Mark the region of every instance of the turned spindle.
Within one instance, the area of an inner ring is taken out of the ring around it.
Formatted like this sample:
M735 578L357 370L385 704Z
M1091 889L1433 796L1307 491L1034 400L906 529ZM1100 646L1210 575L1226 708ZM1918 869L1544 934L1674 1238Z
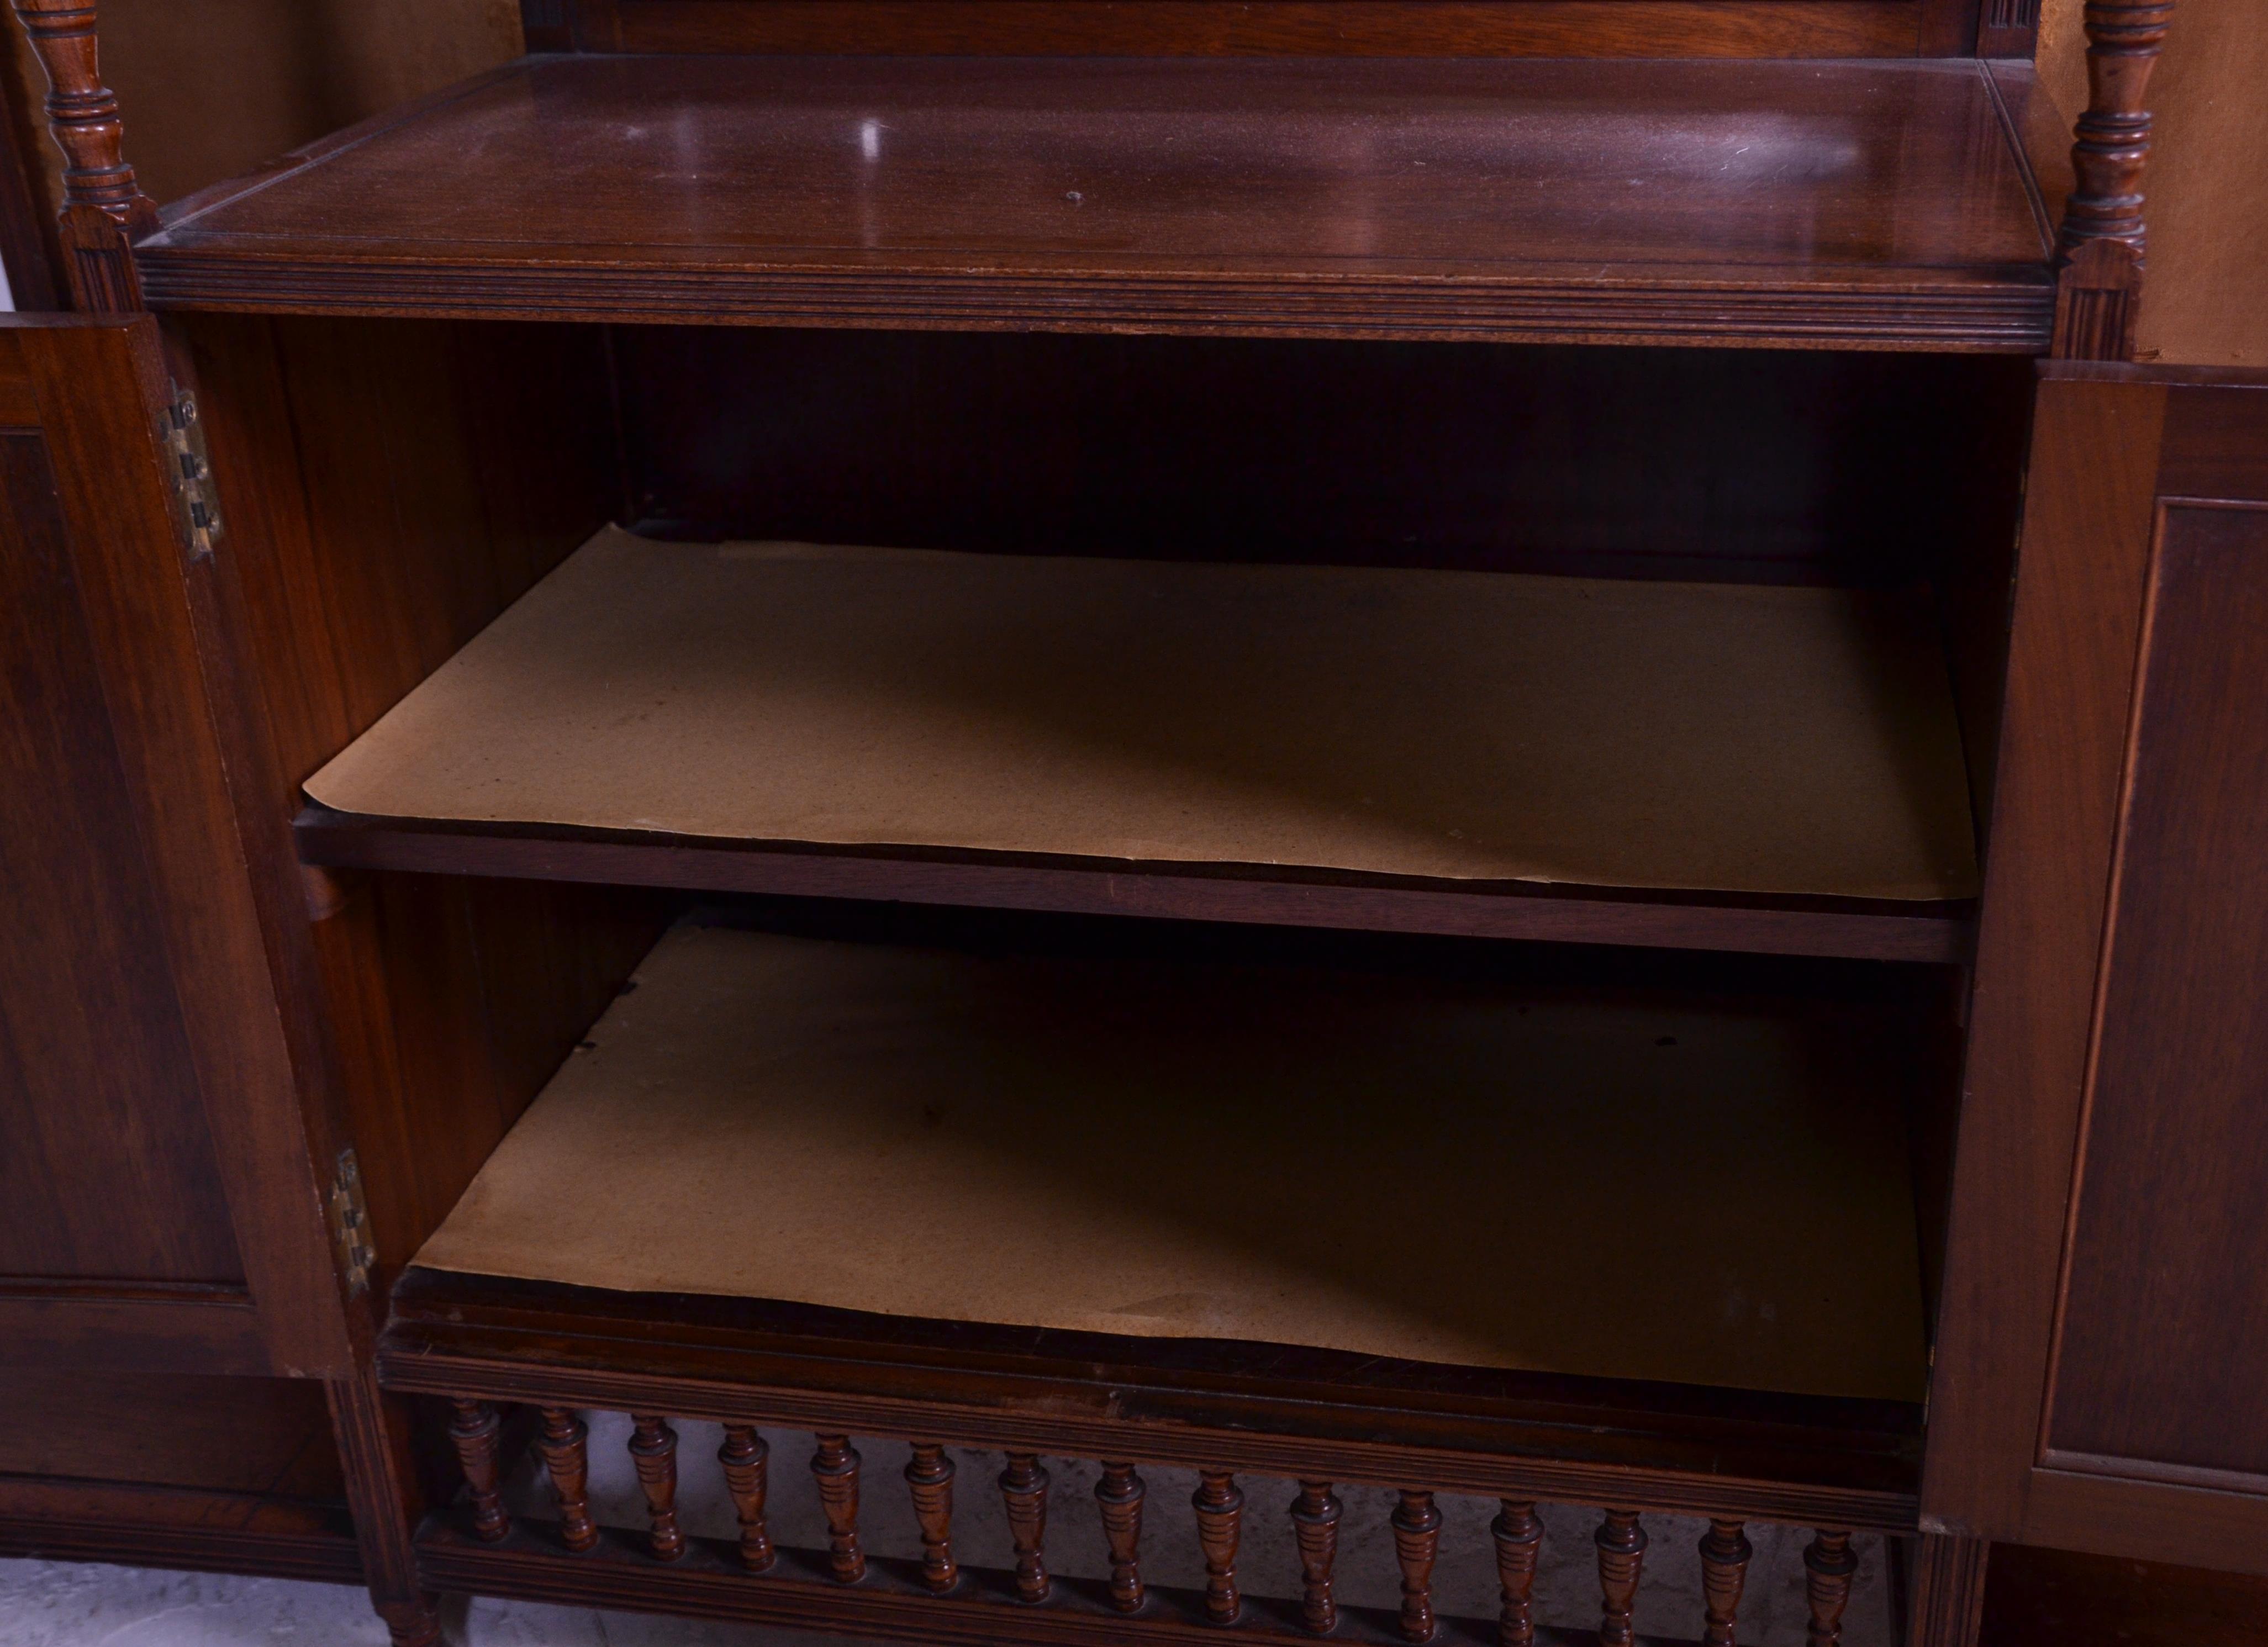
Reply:
M1146 1487L1132 1464L1106 1462L1094 1490L1109 1551L1111 1568L1109 1597L1112 1607L1122 1614L1140 1611L1145 1600L1145 1587L1139 1567L1139 1549Z
M1819 1530L1804 1552L1808 1612L1808 1647L1837 1647L1841 1635L1843 1616L1859 1564L1848 1531Z
M743 1567L755 1573L769 1570L777 1558L767 1526L769 1446L753 1426L727 1424L718 1457L740 1530L739 1554Z
M571 1409L546 1408L541 1410L542 1428L537 1445L548 1472L561 1516L559 1535L569 1551L586 1552L598 1543L598 1530L590 1515L587 1500L587 1427Z
M511 1526L501 1500L499 1443L500 1422L495 1408L486 1401L459 1399L453 1401L454 1415L448 1430L467 1482L474 1533L482 1541L497 1542L507 1537Z
M1342 1505L1327 1482L1302 1481L1291 1509L1302 1571L1302 1621L1305 1628L1314 1634L1328 1634L1336 1627L1337 1607L1334 1594L1334 1573Z
M1245 1495L1235 1486L1233 1471L1200 1470L1200 1485L1191 1500L1197 1514L1199 1540L1206 1570L1205 1610L1209 1622L1224 1625L1234 1622L1241 1610L1235 1569Z
M662 1415L633 1414L634 1435L628 1447L650 1511L650 1551L658 1561L675 1561L684 1555L687 1544L678 1525L674 1499L677 1487L676 1450L679 1437Z
M1753 1548L1745 1536L1742 1522L1712 1518L1698 1547L1702 1564L1705 1607L1705 1647L1736 1647L1736 1617Z
M904 1472L924 1546L922 1581L925 1588L939 1594L952 1590L959 1578L958 1567L952 1548L953 1482L957 1468L940 1444L915 1444Z
M1543 1529L1532 1501L1502 1499L1499 1514L1491 1521L1500 1592L1498 1647L1534 1647L1533 1592Z
M1422 1643L1431 1640L1435 1626L1431 1592L1432 1575L1437 1560L1442 1518L1431 1492L1403 1489L1390 1518L1401 1580L1400 1631L1405 1642Z
M51 136L64 156L63 206L58 219L75 308L89 313L130 313L145 306L129 248L131 240L158 227L156 206L143 192L122 154L122 126L116 96L100 83L95 0L13 0L13 5L48 77L49 90L45 107Z
M2082 18L2088 41L2088 104L2077 121L2072 153L2075 185L2066 197L2058 238L2059 282L2053 353L2064 358L2119 360L2131 359L2147 242L2142 178L2150 146L2152 119L2144 99L2175 8L2170 0L2088 0Z
M1019 1600L1034 1604L1045 1600L1051 1586L1043 1555L1049 1477L1035 1454L1012 1452L1006 1455L1006 1465L998 1479L1010 1526L1014 1554L1015 1588Z
M828 1576L838 1584L849 1585L860 1581L865 1574L865 1561L858 1530L860 1455L850 1445L847 1435L818 1435L810 1466L828 1531Z
M1637 1511L1607 1511L1594 1535L1602 1599L1602 1617L1599 1633L1602 1647L1631 1647L1633 1610L1641 1577L1644 1554L1649 1541Z

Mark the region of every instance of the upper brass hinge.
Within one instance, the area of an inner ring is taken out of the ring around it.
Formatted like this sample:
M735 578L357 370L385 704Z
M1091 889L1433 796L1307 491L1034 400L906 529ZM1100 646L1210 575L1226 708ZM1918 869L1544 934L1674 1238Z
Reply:
M176 504L193 559L209 558L224 530L211 486L211 470L205 437L194 396L172 384L165 416L165 441Z
M350 1298L367 1292L375 1254L370 1245L366 1204L355 1151L350 1146L340 1151L327 1200L327 1214L339 1268L346 1283Z

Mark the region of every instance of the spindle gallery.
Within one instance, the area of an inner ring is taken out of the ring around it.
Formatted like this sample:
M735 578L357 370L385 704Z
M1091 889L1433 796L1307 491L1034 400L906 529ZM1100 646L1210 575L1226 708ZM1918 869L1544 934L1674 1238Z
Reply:
M1035 1453L1009 1452L999 1479L1012 1537L1012 1568L968 1567L953 1555L953 1459L944 1443L915 1441L904 1476L924 1552L919 1562L875 1560L859 1554L860 1455L843 1435L814 1436L809 1467L830 1537L826 1550L777 1549L764 1533L761 1492L752 1513L744 1479L733 1489L743 1530L739 1544L686 1539L662 1481L674 1482L674 1435L665 1418L637 1415L630 1451L652 1511L646 1534L591 1530L584 1498L589 1468L583 1423L543 1450L553 1515L510 1523L492 1490L468 1494L462 1520L437 1533L431 1551L444 1570L460 1539L540 1562L551 1555L585 1555L615 1584L661 1564L696 1577L700 1613L757 1620L816 1617L847 1630L958 1641L1087 1642L1112 1614L1143 1639L1204 1639L1226 1630L1255 1639L1490 1640L1503 1647L1534 1647L1533 1588L1543 1530L1533 1501L1506 1499L1491 1529L1502 1607L1491 1620L1437 1618L1431 1588L1443 1526L1431 1490L1402 1488L1388 1518L1403 1586L1399 1612L1342 1610L1332 1596L1341 1507L1329 1482L1300 1481L1285 1526L1251 1526L1236 1472L1202 1468L1193 1508L1206 1587L1184 1593L1144 1582L1143 1484L1133 1463L1105 1463L1094 1496L1112 1560L1108 1583L1050 1578L1046 1563L1050 1475ZM1638 1511L1607 1509L1596 1526L1600 1641L1626 1645L1650 1535ZM1738 1606L1753 1552L1741 1520L1712 1519L1698 1548L1708 1574L1705 1611L1694 1633L1710 1644L1738 1640ZM1847 1529L1818 1529L1805 1551L1809 1647L1836 1647L1858 1565ZM1238 1552L1259 1539L1284 1539L1298 1547L1303 1592L1296 1606L1256 1605L1238 1591ZM459 1399L455 1437L468 1482L496 1482L502 1423L493 1403ZM727 1461L765 1456L750 1423L727 1425ZM563 1432L571 1415L549 1409L546 1436Z

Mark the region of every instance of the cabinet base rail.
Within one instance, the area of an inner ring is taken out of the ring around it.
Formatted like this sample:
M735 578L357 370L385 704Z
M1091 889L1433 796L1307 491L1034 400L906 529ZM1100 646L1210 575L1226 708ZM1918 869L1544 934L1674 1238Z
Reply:
M814 1432L806 1456L779 1456L754 1423L725 1423L718 1458L740 1533L737 1541L688 1535L678 1518L679 1434L666 1414L631 1412L629 1451L645 1511L644 1531L598 1526L590 1510L590 1429L575 1408L545 1406L506 1417L491 1401L457 1394L448 1433L464 1480L455 1502L426 1522L416 1540L419 1582L431 1589L647 1610L923 1642L1087 1643L1197 1641L1230 1633L1256 1640L1491 1643L1516 1647L1594 1640L1602 1647L1639 1647L1631 1620L1652 1534L1639 1509L1603 1506L1593 1533L1600 1600L1596 1632L1560 1630L1535 1622L1533 1594L1546 1530L1533 1500L1503 1497L1489 1529L1501 1602L1496 1619L1438 1616L1432 1590L1445 1523L1432 1487L1398 1484L1388 1521L1401 1588L1398 1611L1344 1606L1334 1592L1344 1506L1332 1481L1300 1478L1286 1514L1251 1514L1237 1471L1199 1465L1190 1506L1206 1583L1200 1592L1151 1585L1143 1569L1163 1534L1144 1535L1149 1486L1136 1459L1103 1457L1088 1504L1054 1492L1045 1459L1011 1445L995 1480L971 1479L941 1439L914 1437L901 1481L875 1479L850 1434ZM1712 1517L1698 1546L1703 1595L1692 1641L1732 1647L1753 1550L1738 1512ZM1859 1564L1849 1527L1819 1526L1804 1549L1809 1647L1837 1647ZM999 1494L1014 1554L1012 1570L967 1566L955 1542L955 1490ZM919 1561L870 1554L861 1541L860 1504L885 1492L908 1493L924 1552ZM1047 1530L1073 1516L1097 1517L1110 1556L1108 1578L1067 1577L1049 1571ZM1239 1584L1239 1554L1263 1540L1291 1540L1301 1577L1298 1599L1246 1596ZM548 1489L549 1518L514 1517L506 1505L506 1434L529 1433ZM828 1534L825 1548L785 1548L772 1536L774 1494L814 1495Z

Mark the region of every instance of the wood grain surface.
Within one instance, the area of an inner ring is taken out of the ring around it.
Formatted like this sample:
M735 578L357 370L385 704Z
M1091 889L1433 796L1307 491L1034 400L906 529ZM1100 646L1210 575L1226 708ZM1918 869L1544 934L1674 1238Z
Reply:
M2044 339L2053 292L2026 171L1979 68L1965 63L732 58L625 56L533 59L320 144L276 171L181 202L137 258L153 302L177 306L850 325L1786 343L2034 351Z

